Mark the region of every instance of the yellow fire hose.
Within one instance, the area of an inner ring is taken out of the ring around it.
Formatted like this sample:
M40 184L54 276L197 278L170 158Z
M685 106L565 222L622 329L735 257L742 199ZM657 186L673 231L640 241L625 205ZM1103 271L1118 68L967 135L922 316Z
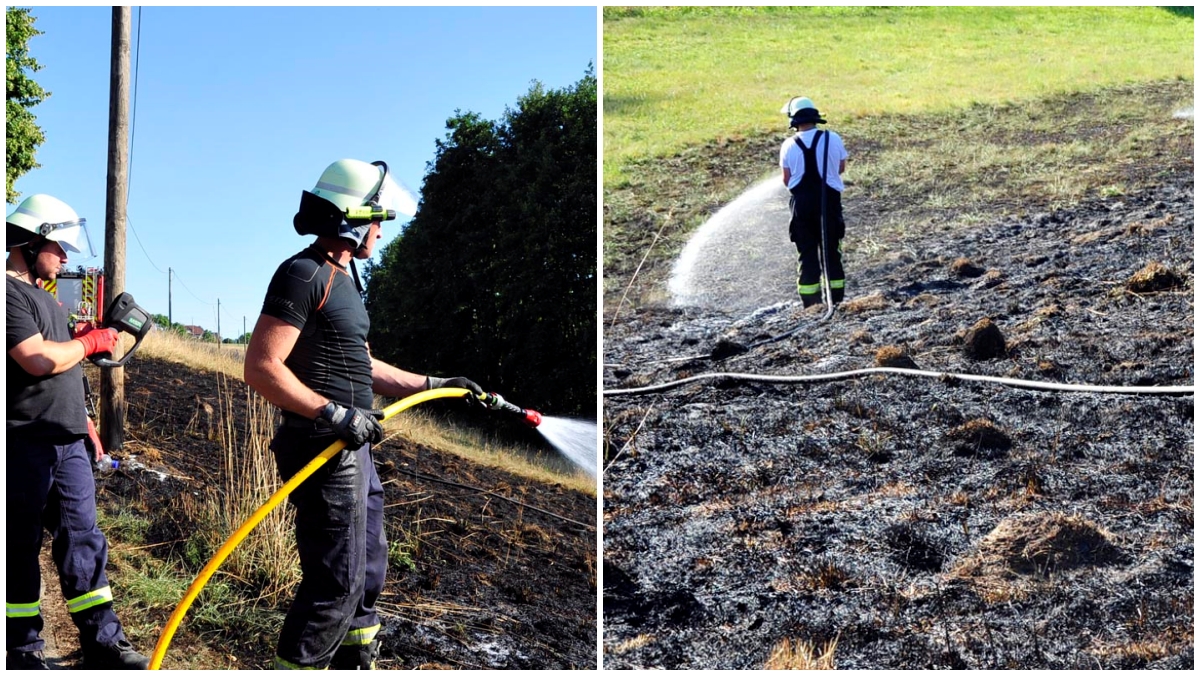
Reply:
M345 442L339 439L328 447L293 476L244 522L222 546L200 572L171 616L154 650L149 669L154 670L159 669L172 638L188 609L211 577L242 540L276 507L299 485L345 447ZM415 405L439 398L471 396L471 391L463 388L440 388L420 392L400 400L385 408L383 420L387 420L396 414Z

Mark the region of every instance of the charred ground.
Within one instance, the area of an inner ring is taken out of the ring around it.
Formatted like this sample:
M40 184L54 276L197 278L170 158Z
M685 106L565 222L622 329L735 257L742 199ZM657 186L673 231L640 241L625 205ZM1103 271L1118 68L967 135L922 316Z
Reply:
M394 550L381 606L383 617L381 668L593 668L595 664L595 498L560 486L527 480L392 436L376 449L376 464L385 488L386 528ZM135 357L126 368L129 421L122 468L97 476L98 504L106 513L112 551L109 574L117 600L117 611L135 644L148 655L184 589L211 552L195 552L195 502L207 491L222 490L222 434L246 434L247 400L243 383L157 359ZM255 600L264 581L217 576L213 582L223 581L237 596L201 596L174 638L164 668L265 668L270 664L280 623L291 597L286 593L275 606ZM129 590L157 572L178 579L171 594L159 600ZM74 663L78 648L60 631L54 660L65 667ZM69 622L65 614L48 624Z
M838 668L1191 668L1193 661L1193 397L1057 394L959 382L879 376L795 387L713 380L649 395L606 397L604 661L607 668L759 668L784 639L823 645L835 639ZM790 374L840 371L907 359L922 369L1092 384L1182 385L1194 383L1193 171L1190 151L1169 154L1131 190L1048 209L978 208L968 224L943 213L908 233L882 231L868 196L848 219L848 238L868 231L880 245L848 260L848 300L828 324L789 301L746 317L705 310L642 306L606 324L604 390L630 388L707 372ZM800 324L805 328L789 338L715 361L716 345L747 346ZM1004 341L995 354L977 341L987 318Z

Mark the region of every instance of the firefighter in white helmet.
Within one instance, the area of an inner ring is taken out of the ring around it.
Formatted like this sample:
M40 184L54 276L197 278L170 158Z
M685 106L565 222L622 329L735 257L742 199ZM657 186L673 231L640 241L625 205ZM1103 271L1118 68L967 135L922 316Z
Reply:
M283 411L284 421L271 444L283 479L288 479L339 437L347 442L346 448L294 491L289 499L296 508L296 537L303 577L280 633L274 667L288 669L371 669L379 652L380 620L374 606L383 588L388 550L383 531L383 490L370 455L371 445L382 441L381 411L373 410L374 393L397 398L435 387L463 387L481 396L483 389L466 378L440 378L407 372L373 358L367 343L369 322L353 260L370 258L384 221L415 213L416 201L390 178L384 162L336 161L326 169L312 191L304 191L293 224L299 235L316 235L315 243L280 264L272 279L245 358L245 381Z
M797 290L805 307L821 302L821 276L825 277L830 287L831 303L838 304L844 299L845 278L841 254L841 241L845 234L842 201L843 182L841 176L845 169L848 156L841 138L836 132L817 129L817 124L827 123L808 97L795 97L788 101L781 111L789 117L791 127L797 131L781 145L779 162L782 169L782 179L791 194L789 201L790 213L789 234L799 253ZM821 247L823 238L825 242L824 260L825 270L821 265ZM825 231L822 237L822 213L824 209Z
M6 669L45 669L39 556L44 529L53 533L52 552L66 604L79 633L85 669L146 669L150 661L131 647L113 610L112 592L106 577L107 541L97 526L92 460L85 443L88 432L81 361L89 356L111 352L118 340L114 329L91 329L71 337L66 309L37 283L54 280L70 254L92 255L86 224L71 207L50 195L38 194L26 198L6 219L6 331L8 356L6 370L6 504L7 510Z

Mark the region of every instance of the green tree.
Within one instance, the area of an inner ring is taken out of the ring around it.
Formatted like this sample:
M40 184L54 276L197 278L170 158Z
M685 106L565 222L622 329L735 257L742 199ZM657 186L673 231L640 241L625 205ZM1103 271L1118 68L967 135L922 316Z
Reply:
M34 28L35 19L28 9L8 7L6 11L6 74L7 88L6 113L6 202L15 203L20 194L14 190L15 180L30 170L39 166L34 159L36 150L44 141L44 135L30 109L49 96L29 75L42 67L28 52L28 43L31 38L42 33Z
M553 413L593 415L596 398L596 78L590 67L582 80L569 87L551 91L536 82L498 122L485 121L478 114L458 111L447 122L448 134L439 141L424 180L418 213L383 253L381 263L373 268L368 289L373 352L405 368L442 375L465 375L523 405Z

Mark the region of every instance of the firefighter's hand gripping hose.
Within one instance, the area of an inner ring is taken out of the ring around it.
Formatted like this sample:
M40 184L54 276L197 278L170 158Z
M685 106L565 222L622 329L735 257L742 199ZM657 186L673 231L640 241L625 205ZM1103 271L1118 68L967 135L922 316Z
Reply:
M300 470L279 489L234 532L199 573L185 594L182 600L169 619L153 652L149 669L158 670L175 632L192 603L217 569L248 534L299 485L345 447L346 442L339 439L332 444ZM415 405L439 398L476 396L469 390L461 388L441 388L423 391L400 400L384 409L383 420L387 420L398 413Z

